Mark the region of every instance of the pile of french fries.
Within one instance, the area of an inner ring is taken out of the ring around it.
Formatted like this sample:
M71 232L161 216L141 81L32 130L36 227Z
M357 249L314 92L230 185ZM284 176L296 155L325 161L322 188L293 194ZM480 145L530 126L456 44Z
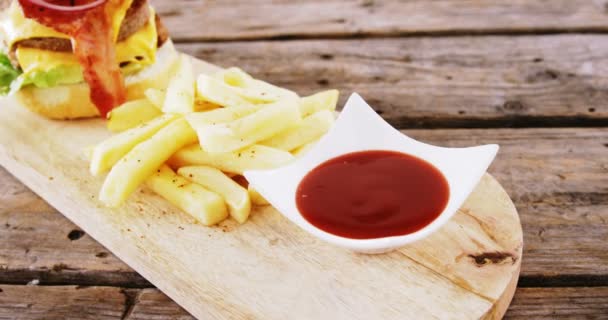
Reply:
M87 150L91 173L95 176L107 174L99 196L100 201L110 207L121 206L140 185L145 185L168 201L205 225L215 225L230 216L241 224L249 218L252 205L268 204L255 190L243 183L242 173L247 170L270 169L284 165L305 152L329 130L334 121L334 114L339 94L337 90L329 90L306 97L299 97L296 93L253 78L238 68L229 68L212 75L201 74L195 79L190 58L182 54L176 73L166 91L148 89L145 99L130 101L115 109L108 116L107 126L115 135Z

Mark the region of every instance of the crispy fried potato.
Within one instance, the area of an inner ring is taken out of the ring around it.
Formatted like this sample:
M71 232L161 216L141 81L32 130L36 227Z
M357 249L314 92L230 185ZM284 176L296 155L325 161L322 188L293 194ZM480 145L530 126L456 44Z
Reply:
M334 116L333 112L326 110L321 110L305 118L295 126L287 129L269 139L260 142L260 144L287 151L291 151L306 144L317 140L329 131L334 122Z
M96 176L107 171L119 161L124 156L129 152L137 145L155 134L169 123L177 118L177 116L168 114L159 117L139 126L111 137L97 145L92 150L90 160L90 171L92 175Z
M306 117L312 115L312 114L322 110L335 111L337 104L339 96L339 90L328 90L326 91L320 92L310 96L304 97L299 100L302 117Z
M224 198L229 209L230 214L238 223L244 223L249 216L251 209L251 203L248 191L219 170L215 168L207 166L190 166L188 167L183 167L178 170L178 174L189 180L194 182L217 193Z
M183 177L175 174L168 166L164 165L150 176L145 182L148 187L175 206L192 216L203 224L208 226L216 224L224 220L228 215L228 211L225 203L222 197L198 184L191 182Z
M133 191L159 168L174 153L185 146L196 142L196 134L189 125L185 119L179 118L160 130L149 139L141 143L136 146L116 163L106 178L102 187L99 198L106 205L110 207L116 207L123 203Z
M256 190L250 185L248 187L248 191L250 199L252 204L259 206L263 206L271 204Z
M291 152L295 157L300 157L307 153L313 147L320 141L316 140L311 142L310 142L296 149Z
M140 99L127 102L114 109L108 114L107 123L108 129L113 132L121 132L132 128L149 121L163 114L162 112L146 99Z
M171 113L186 114L194 111L194 107L195 85L191 58L183 54L180 57L178 68L176 73L169 83L162 109L166 113Z
M235 92L243 98L252 103L261 104L276 102L284 98L299 98L296 93L286 89L275 86L260 80L255 79L240 69L235 67L233 67L214 74L213 77L234 88Z
M158 89L152 88L148 88L144 93L146 98L154 105L157 109L162 110L166 96L166 92Z
M230 122L251 114L261 109L262 105L242 105L226 108L221 108L209 111L201 112L197 112L186 115L186 119L193 128L207 125L211 125Z
M250 102L240 96L235 88L231 87L220 81L208 75L200 74L196 83L196 88L197 100L201 100L225 107L231 107L251 104Z
M195 112L200 112L211 111L216 109L223 108L222 106L203 100L195 99L195 101L194 108Z
M269 138L288 128L296 125L301 119L299 107L297 101L293 99L285 99L276 103L268 105L256 112L244 117L228 123L221 124L197 126L196 129L201 146L208 152L229 152L238 150Z
M288 152L271 148L266 146L256 145L238 151L223 153L210 153L205 151L198 145L192 145L178 151L169 159L168 164L174 168L178 168L186 166L203 165L214 167L224 172L240 174L247 170L260 170L276 168L291 162L295 157Z

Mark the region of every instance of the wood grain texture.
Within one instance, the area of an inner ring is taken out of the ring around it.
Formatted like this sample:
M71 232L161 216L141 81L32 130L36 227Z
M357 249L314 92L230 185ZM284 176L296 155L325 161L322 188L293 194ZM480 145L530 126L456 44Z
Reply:
M608 35L548 35L512 37L501 36L348 40L318 40L181 44L179 49L205 60L227 67L238 66L258 77L305 94L328 88L341 89L341 105L353 90L359 93L386 119L397 127L465 127L596 126L608 124Z
M478 318L491 319L501 316L509 302L518 277L521 262L522 234L518 216L507 194L492 177L486 175L455 217L438 232L418 244L383 255L360 255L327 245L291 224L270 207L257 209L248 223L237 227L235 222L227 221L212 229L201 226L146 189L141 189L120 209L106 209L95 198L103 179L90 177L82 153L83 148L109 135L102 121L59 122L42 119L26 111L13 101L7 101L0 112L0 164L84 230L198 318L283 318L296 314L299 318L324 317L352 319L422 317L443 318ZM201 62L199 71L210 71L211 67ZM453 242L450 251L442 244L446 239ZM384 303L376 303L380 292Z
M3 168L0 172L0 283L25 283L35 280L48 284L77 284L81 285L108 284L123 286L134 286L149 285L149 283L95 241L80 228L61 216L58 212L7 172Z
M608 271L608 254L604 244L608 242L608 169L604 161L608 156L608 129L480 129L406 130L407 134L423 141L446 146L468 146L477 144L496 143L502 145L499 154L489 171L502 183L513 199L522 219L525 243L522 276L527 285L579 285L586 281L595 281L598 285L605 284ZM96 255L109 251L86 236L72 242L67 237L71 230L78 229L7 172L0 169L0 263L6 267L0 271L0 282L25 283L35 278L46 284L97 284L127 286L147 286L146 281L112 255Z
M155 289L144 289L139 291L136 302L132 305L130 317L124 320L137 320L160 319L170 318L176 320L189 320L194 319L190 314L174 302L171 299L161 292Z
M0 319L34 320L43 318L48 320L63 319L80 319L162 320L191 320L195 318L157 289L124 289L109 287L87 287L63 286L50 287L40 286L18 286L0 285ZM581 287L579 288L519 288L509 310L504 317L505 320L518 320L539 319L543 320L564 319L605 319L608 314L608 287L591 288Z
M490 0L431 1L421 0L347 0L279 0L231 1L219 0L195 1L181 0L177 1L151 0L171 32L171 36L178 41L225 40L299 37L330 37L393 36L417 34L512 33L575 31L608 31L606 8L604 1L582 0L518 0L512 1Z
M58 319L73 320L108 320L121 319L127 300L124 289L108 287L98 287L88 288L72 286L60 287L45 287L0 285L0 319L7 320L41 319L52 320Z
M521 319L539 319L543 320L566 319L608 319L608 287L589 288L581 287L579 288L521 288L517 290L517 294L513 301L512 305L504 320Z
M409 135L427 142L448 146L463 146L496 141L501 147L497 159L489 169L505 187L517 206L524 227L525 257L523 264L523 275L545 278L575 275L595 275L605 283L608 272L608 252L606 245L608 241L608 166L606 162L608 155L608 128L593 128L589 129L544 129L452 130L445 132L441 130L406 130Z
M508 311L505 316L504 320L553 319L605 319L608 314L608 287L586 288L519 288ZM183 320L193 319L187 312L179 307L166 296L157 290L153 289L146 289L141 291L128 320L164 319L169 318Z

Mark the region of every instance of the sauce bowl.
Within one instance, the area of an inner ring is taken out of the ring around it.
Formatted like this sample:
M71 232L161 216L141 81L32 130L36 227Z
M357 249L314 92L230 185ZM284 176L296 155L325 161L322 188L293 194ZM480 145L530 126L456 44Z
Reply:
M454 215L475 187L497 154L499 148L496 144L464 148L445 148L422 143L403 134L386 122L357 94L353 92L332 128L318 143L305 154L288 165L272 170L246 171L244 175L251 185L275 208L284 216L309 233L329 243L358 252L367 253L380 253L390 251L426 237L436 231ZM334 235L318 228L306 220L299 211L296 202L296 191L302 179L312 170L325 161L349 153L370 150L387 150L400 152L420 158L434 165L445 177L449 186L449 199L444 209L435 220L418 231L402 235L369 239L353 239Z

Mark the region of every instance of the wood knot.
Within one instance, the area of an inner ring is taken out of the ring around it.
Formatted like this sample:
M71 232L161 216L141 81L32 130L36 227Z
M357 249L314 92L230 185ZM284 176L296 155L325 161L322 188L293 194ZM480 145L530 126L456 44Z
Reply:
M168 10L164 11L161 13L163 17L167 17L180 16L183 14L180 10L172 9L173 10Z
M70 271L74 271L77 270L77 269L69 267L69 266L63 263L61 263L53 265L52 270L52 271L56 272L60 272L66 270Z
M548 69L540 71L539 71L529 75L526 78L526 82L531 83L554 80L558 78L559 76L559 72L554 70Z
M318 81L317 79L317 84L321 86L328 86L329 84L329 80L325 79L319 79Z
M500 264L505 262L511 259L511 264L515 264L517 258L514 254L507 252L501 252L495 251L497 252L486 252L479 254L473 254L467 255L472 258L476 265L480 267L489 264Z
M506 111L522 111L526 109L526 108L522 102L517 100L506 100L502 106L502 109Z
M71 241L73 241L77 240L81 238L85 235L85 232L81 230L75 229L71 231L70 232L67 236Z
M361 2L360 6L364 8L374 7L373 6L375 5L375 1L373 0L365 0Z

